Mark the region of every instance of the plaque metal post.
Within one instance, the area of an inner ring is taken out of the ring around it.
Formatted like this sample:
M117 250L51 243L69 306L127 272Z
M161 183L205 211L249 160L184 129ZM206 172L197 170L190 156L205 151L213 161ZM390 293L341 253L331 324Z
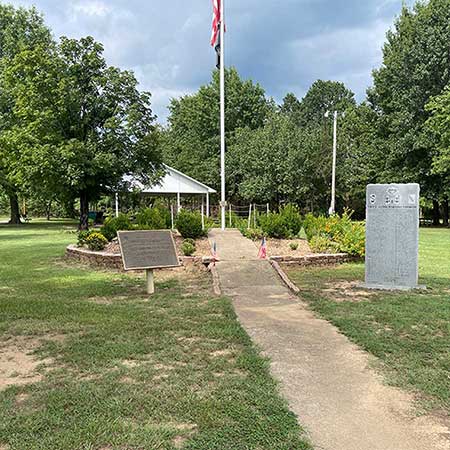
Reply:
M153 269L146 269L146 280L147 292L148 294L152 294L155 292L154 285L154 276Z

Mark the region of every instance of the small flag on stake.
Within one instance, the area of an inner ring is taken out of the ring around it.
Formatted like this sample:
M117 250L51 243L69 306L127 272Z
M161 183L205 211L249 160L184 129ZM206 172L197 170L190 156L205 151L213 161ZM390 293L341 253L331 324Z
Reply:
M214 266L217 260L217 248L215 240L213 244L212 251L213 264Z
M258 254L258 258L261 259L266 259L267 255L267 247L266 238L264 237L263 236L260 248Z

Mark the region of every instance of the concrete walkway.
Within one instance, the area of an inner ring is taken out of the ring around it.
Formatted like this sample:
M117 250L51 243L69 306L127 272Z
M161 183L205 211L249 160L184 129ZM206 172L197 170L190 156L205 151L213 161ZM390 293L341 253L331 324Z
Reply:
M257 260L257 247L235 231L211 230L209 237L212 242L216 241L219 260L217 266L221 287L224 293L232 298L239 320L254 341L271 360L271 372L281 383L281 391L289 403L291 410L297 414L300 424L306 428L316 450L450 450L449 430L446 425L431 417L415 417L411 395L400 390L384 385L382 378L369 368L369 356L354 345L331 324L314 316L299 299L291 295L267 261Z

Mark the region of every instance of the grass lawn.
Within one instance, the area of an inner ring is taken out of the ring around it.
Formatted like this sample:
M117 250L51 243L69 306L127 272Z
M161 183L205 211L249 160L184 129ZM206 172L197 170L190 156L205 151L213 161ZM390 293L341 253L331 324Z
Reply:
M237 320L229 299L212 297L208 276L175 272L175 278L156 278L157 293L149 300L144 293L143 279L137 276L94 270L66 264L61 257L66 246L76 238L70 231L71 224L54 221L49 224L34 221L21 227L0 226L0 450L147 449L310 449L295 418L278 394L276 383L269 374L268 361L259 355Z
M422 406L450 415L450 229L420 229L420 257L419 261L420 283L427 285L428 291L395 292L369 291L358 288L356 281L364 280L364 264L346 264L330 268L286 268L289 276L301 290L300 297L308 301L311 308L333 323L353 341L369 352L378 357L389 382L394 385L407 388L418 394Z

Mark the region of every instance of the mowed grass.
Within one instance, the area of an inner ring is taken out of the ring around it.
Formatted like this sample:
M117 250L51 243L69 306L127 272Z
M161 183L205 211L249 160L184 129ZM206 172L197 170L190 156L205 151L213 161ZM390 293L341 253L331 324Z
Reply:
M353 341L380 359L388 381L394 385L406 388L418 394L421 405L427 409L436 409L450 415L450 229L420 229L420 255L419 260L420 282L428 287L426 291L393 292L379 291L367 291L360 289L354 281L364 281L364 264L346 264L334 267L302 269L296 268L287 268L289 276L301 289L300 297L308 301L311 308L333 323Z
M17 374L17 385L5 385L5 376L0 366L0 448L9 450L114 449L310 449L294 416L278 393L276 384L269 374L268 361L260 356L239 324L229 300L211 296L208 274L177 275L156 283L156 294L149 300L144 293L143 279L136 276L71 266L62 260L65 246L76 239L69 231L70 223L33 223L18 228L0 227L0 351L17 351L19 359L40 361L41 380L34 373L27 381L21 368Z

